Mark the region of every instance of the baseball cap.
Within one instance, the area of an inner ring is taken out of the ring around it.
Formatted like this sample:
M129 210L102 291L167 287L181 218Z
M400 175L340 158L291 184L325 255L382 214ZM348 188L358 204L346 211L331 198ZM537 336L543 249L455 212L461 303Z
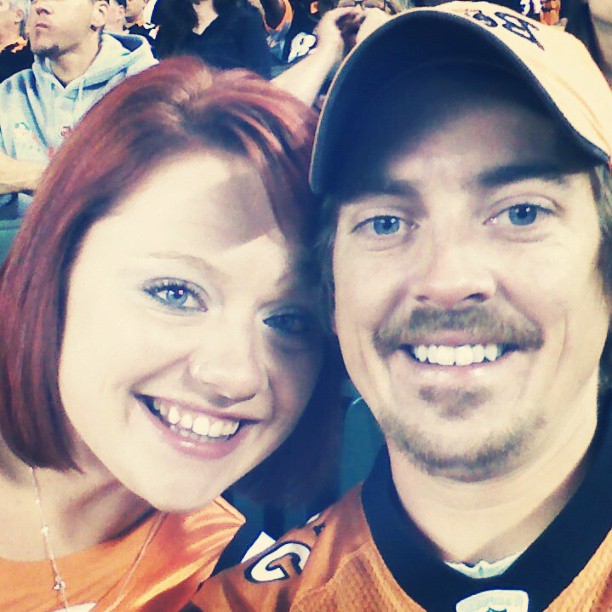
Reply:
M346 157L351 147L350 135L354 132L355 110L369 101L373 95L398 75L420 66L447 60L487 61L518 77L529 86L574 142L597 162L610 164L612 153L612 92L603 75L581 42L560 28L543 24L505 7L486 2L456 1L433 7L411 9L393 17L371 34L348 55L334 78L321 114L316 136L310 175L311 186L318 195L329 190L337 161Z

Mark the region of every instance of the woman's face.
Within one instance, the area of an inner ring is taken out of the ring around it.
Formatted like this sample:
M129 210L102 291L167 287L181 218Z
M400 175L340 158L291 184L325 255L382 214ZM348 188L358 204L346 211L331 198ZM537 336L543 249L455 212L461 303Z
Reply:
M303 252L295 241L286 237L277 225L260 178L245 161L221 153L200 152L174 157L157 167L135 190L122 198L112 213L93 225L85 237L69 278L65 325L59 371L59 391L69 420L76 432L81 464L102 465L123 485L159 509L188 510L208 503L271 453L290 434L312 393L322 362L321 338L315 314L315 298Z

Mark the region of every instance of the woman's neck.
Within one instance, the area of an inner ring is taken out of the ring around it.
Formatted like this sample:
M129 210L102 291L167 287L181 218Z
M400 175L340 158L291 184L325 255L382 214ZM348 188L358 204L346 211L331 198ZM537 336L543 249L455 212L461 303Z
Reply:
M193 5L197 15L198 22L192 31L199 35L215 20L218 15L213 6L213 0L203 0L200 2Z
M129 530L142 521L153 510L146 502L129 491L105 470L90 467L82 472L35 468L37 488L31 468L16 458L6 464L7 452L5 446L0 455L2 462L0 469L0 497L3 501L0 511L0 519L7 528L0 533L0 557L17 561L43 560L48 555L41 534L42 522L49 526L49 542L57 558L93 547ZM43 516L38 510L37 500L39 498Z

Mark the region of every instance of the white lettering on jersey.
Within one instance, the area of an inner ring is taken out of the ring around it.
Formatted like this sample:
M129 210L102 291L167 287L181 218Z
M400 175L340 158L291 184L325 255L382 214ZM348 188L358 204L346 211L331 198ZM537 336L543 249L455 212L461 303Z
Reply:
M526 592L517 590L489 590L469 597L459 602L456 606L456 612L528 612L529 604L529 598Z
M246 579L252 582L263 583L285 580L296 574L300 574L304 567L310 555L311 549L303 543L297 542L285 542L276 547L247 568L245 572Z

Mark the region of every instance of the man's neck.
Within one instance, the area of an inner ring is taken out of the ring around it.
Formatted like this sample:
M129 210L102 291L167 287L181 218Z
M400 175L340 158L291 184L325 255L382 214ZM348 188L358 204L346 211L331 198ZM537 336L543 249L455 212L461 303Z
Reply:
M145 23L144 14L142 13L136 17L132 19L126 18L126 23L128 28L134 26L138 25L142 25Z
M51 69L57 78L65 85L84 74L94 61L100 49L100 40L97 35L89 37L76 48L66 52L55 58L50 58Z
M565 434L557 437L554 444L542 448L525 462L493 478L475 482L458 481L442 476L425 473L404 454L390 446L389 450L393 479L402 504L415 523L435 546L444 560L473 563L483 560L492 562L523 551L541 534L563 508L581 483L587 466L587 452L596 428L595 408L567 428Z

